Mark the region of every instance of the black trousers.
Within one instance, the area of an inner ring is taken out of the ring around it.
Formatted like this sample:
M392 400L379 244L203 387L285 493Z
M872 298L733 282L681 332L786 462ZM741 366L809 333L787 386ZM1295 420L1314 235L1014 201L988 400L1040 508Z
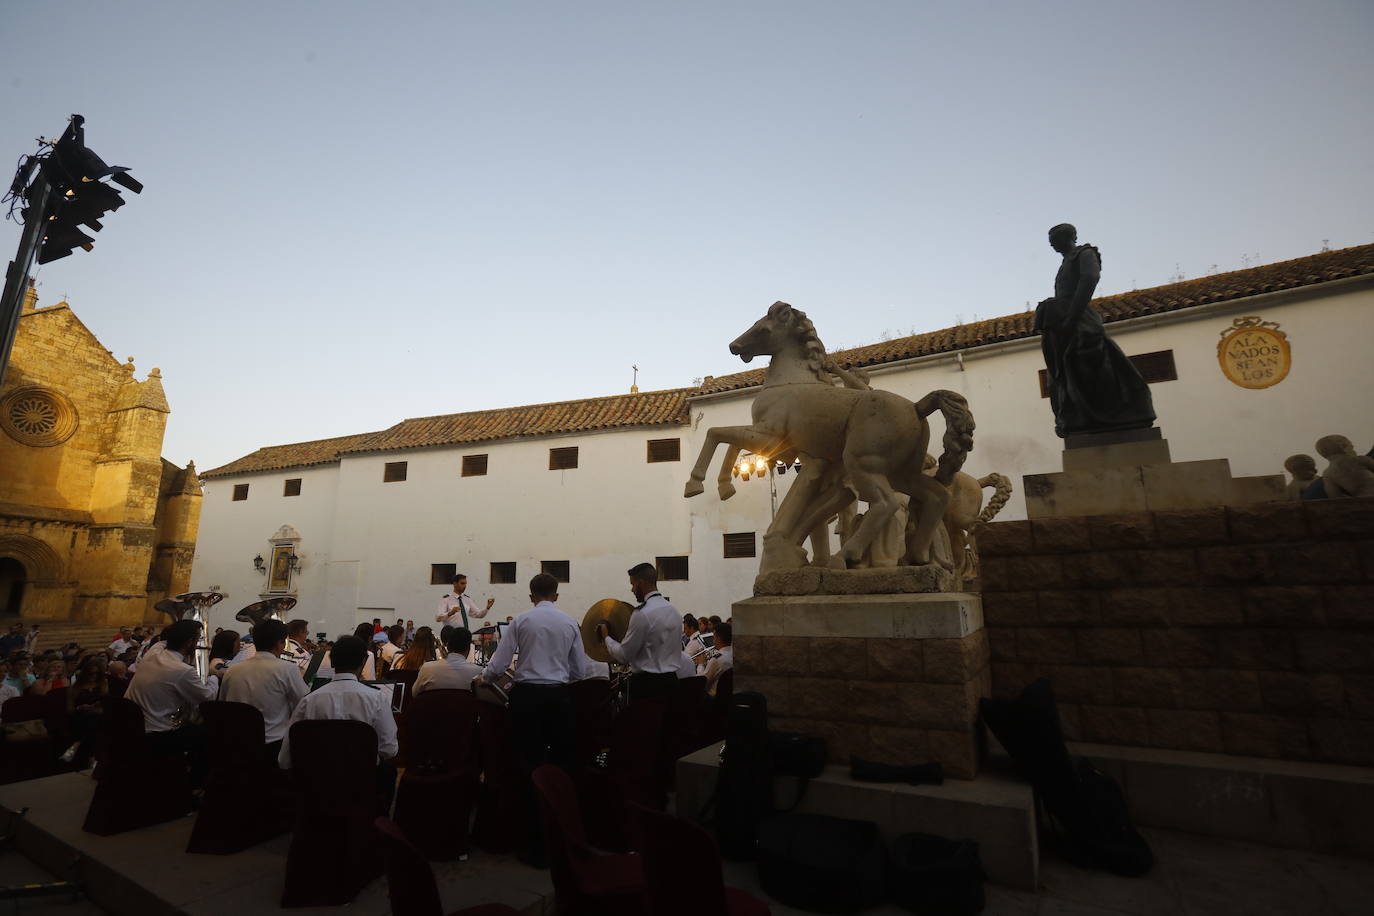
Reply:
M509 704L515 748L515 757L520 776L520 836L517 841L521 858L532 864L544 865L546 858L539 808L532 779L533 770L546 763L552 763L570 770L575 760L575 719L571 691L567 685L517 684L512 687Z
M628 698L630 703L653 698L662 698L670 702L673 698L676 690L677 676L676 672L658 673L637 672L631 675L628 686Z

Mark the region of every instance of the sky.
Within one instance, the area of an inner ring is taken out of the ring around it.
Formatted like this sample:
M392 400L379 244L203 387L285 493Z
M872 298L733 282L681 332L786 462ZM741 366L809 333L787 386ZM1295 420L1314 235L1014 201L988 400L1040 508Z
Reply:
M71 112L85 115L87 144L109 163L128 166L147 189L105 220L94 246L37 271L41 304L64 300L119 359L134 355L140 376L160 367L172 409L163 455L207 470L264 446L383 429L405 418L628 392L636 364L641 389L672 388L744 368L726 346L779 298L809 313L828 348L846 347L1020 311L1051 293L1057 258L1045 242L1048 226L1068 220L1103 251L1102 295L1374 241L1374 4L1366 0L1135 2L558 2L98 2L9 0L0 5L0 158L34 152L36 136L57 137ZM20 226L0 223L0 251L18 244Z

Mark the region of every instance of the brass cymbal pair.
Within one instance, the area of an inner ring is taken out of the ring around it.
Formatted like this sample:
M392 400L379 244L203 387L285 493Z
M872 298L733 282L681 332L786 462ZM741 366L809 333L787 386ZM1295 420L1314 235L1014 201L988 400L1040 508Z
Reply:
M596 635L597 626L603 622L607 624L610 637L619 641L623 640L628 630L630 618L635 609L632 605L618 599L606 598L594 603L586 613L580 626L583 643L586 654L595 661L608 662L612 661L604 643Z

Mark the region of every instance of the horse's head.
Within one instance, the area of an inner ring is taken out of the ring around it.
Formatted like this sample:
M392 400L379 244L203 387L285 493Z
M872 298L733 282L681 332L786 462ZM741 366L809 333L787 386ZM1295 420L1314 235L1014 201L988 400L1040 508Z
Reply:
M776 354L789 343L797 342L801 333L800 328L805 319L804 313L798 312L785 302L778 301L773 304L765 315L757 321L743 334L730 344L729 351L747 363L755 356Z

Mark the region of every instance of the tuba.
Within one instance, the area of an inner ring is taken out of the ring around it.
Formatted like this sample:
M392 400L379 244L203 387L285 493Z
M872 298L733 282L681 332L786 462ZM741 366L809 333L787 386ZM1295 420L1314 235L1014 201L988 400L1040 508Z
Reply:
M224 594L216 591L185 592L172 598L158 601L155 605L155 609L168 615L174 622L186 619L194 620L201 624L201 637L195 651L195 667L199 676L203 678L207 677L209 660L208 610L224 598Z

